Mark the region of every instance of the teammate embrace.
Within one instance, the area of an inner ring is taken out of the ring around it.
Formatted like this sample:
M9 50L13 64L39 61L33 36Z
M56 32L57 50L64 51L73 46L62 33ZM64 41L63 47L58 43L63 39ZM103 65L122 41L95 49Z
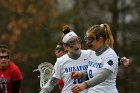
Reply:
M81 40L79 36L67 26L64 27L64 35L62 40L63 42L64 49L67 50L67 53L61 57L57 58L57 60L54 66L55 72L52 78L51 79L39 93L50 93L53 89L59 79L63 80L64 84L63 88L61 92L62 93L118 93L117 89L116 88L116 83L115 83L118 70L118 57L113 49L112 49L114 41L109 27L108 24L103 24L99 25L95 25L87 30L85 38L85 40L90 49L88 50L81 50ZM123 59L123 61L127 66L129 60L127 59Z

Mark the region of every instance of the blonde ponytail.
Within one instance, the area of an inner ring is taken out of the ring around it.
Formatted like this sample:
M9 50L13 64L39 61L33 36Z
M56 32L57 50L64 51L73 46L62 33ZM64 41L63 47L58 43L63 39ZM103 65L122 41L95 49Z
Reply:
M105 41L108 46L112 48L113 48L114 40L112 33L108 24L104 24L104 30L106 34L106 41Z

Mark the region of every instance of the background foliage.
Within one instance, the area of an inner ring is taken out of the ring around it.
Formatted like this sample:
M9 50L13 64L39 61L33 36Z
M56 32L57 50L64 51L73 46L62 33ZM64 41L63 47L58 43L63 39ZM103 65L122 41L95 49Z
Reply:
M45 61L48 61L54 64L56 59L54 53L54 49L56 44L60 39L62 31L62 26L66 24L70 25L73 30L81 37L84 37L85 31L91 26L95 24L108 23L111 28L115 38L115 48L114 48L120 57L125 56L131 59L131 63L128 68L120 67L118 75L117 84L118 89L120 93L140 93L140 88L139 90L140 82L139 78L140 76L140 62L139 64L140 59L139 54L140 56L140 48L138 48L140 40L139 34L140 24L139 25L140 17L139 19L140 13L140 5L139 7L140 1L138 0L13 0L0 0L0 43L4 43L8 44L11 51L12 52L11 57L14 62L18 65L22 72L24 79L22 82L22 86L23 93L38 93L39 85L39 79L36 77L40 74L38 72L34 73L32 71L37 68L38 64ZM53 93L59 93L58 87ZM83 42L83 48L87 48L86 47Z

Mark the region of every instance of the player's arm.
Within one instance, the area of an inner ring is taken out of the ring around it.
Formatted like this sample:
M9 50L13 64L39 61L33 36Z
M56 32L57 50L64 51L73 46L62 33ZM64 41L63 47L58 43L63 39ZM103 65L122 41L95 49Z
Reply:
M87 72L85 71L74 71L76 72L71 72L71 78L77 79L78 78L82 78L83 80L87 80L88 78Z
M103 82L112 72L113 71L103 68L102 68L99 73L98 72L95 76L88 80L83 82L83 83L78 84L74 85L75 86L71 89L73 93L78 93L83 90L87 88L93 87L98 84Z
M39 93L50 93L56 85L58 80L57 78L52 77L43 87Z
M94 77L89 80L85 81L85 82L87 85L86 89L87 88L89 88L94 86L100 83L101 83L106 80L106 79L112 72L113 71L103 68L102 68L99 73L97 73Z
M20 88L21 80L17 80L12 82L13 93L19 93Z
M81 78L84 80L88 80L89 79L88 76L87 71L82 71L81 74L82 72Z

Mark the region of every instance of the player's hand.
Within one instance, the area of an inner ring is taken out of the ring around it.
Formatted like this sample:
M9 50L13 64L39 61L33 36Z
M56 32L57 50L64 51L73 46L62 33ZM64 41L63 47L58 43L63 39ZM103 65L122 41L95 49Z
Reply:
M122 65L123 63L124 67L128 67L129 63L130 63L130 59L126 58L127 57L122 57L121 59L122 61Z
M71 78L72 78L76 79L81 77L82 76L82 72L77 72L79 71L75 72L71 72Z
M44 90L42 90L38 93L48 93Z
M78 93L87 88L87 83L86 82L82 82L84 83L77 84L71 89L73 93Z

